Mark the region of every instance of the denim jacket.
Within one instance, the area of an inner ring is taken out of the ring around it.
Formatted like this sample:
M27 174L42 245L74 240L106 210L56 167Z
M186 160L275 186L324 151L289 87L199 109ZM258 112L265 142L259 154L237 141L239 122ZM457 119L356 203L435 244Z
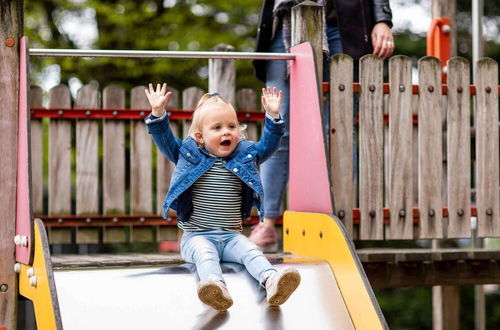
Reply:
M167 115L158 119L150 120L157 117L150 116L145 120L150 134L160 151L176 165L175 169L172 175L170 188L163 203L162 217L166 219L168 209L171 208L177 211L177 220L188 222L193 211L191 187L195 181L209 169L217 159L208 153L206 149L198 147L197 143L191 136L182 141L173 135ZM261 221L263 217L263 190L257 166L271 156L278 146L284 131L284 121L274 121L266 116L263 132L260 141L254 142L241 139L232 154L222 159L224 166L243 181L241 214L243 219L249 218L253 204L258 208Z

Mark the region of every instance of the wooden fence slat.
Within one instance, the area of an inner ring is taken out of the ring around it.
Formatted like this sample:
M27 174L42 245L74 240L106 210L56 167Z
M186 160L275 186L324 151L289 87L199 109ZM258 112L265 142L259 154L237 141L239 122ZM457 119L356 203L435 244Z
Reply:
M412 103L412 64L411 59L405 56L395 56L390 59L389 64L389 81L391 93L389 97L389 161L388 165L389 171L389 194L388 203L390 211L390 220L388 234L388 239L411 239L413 236L413 167L413 158L411 153L413 142L413 123L411 101Z
M477 178L477 201L478 223L478 237L489 237L500 236L499 199L499 134L498 123L499 119L498 110L498 96L497 92L498 80L498 64L490 58L484 58L477 62L476 73L475 77L476 83L476 156Z
M100 241L100 228L94 227L76 227L76 244L98 244Z
M103 178L102 182L103 186L103 214L125 214L125 169L126 165L125 154L125 125L124 121L112 120L103 120ZM108 109L121 109L125 108L125 93L124 89L118 86L108 86L103 89L103 108ZM118 243L126 241L125 227L113 227L109 228L103 227L103 243Z
M353 238L353 221L352 217L354 184L353 177L353 95L352 91L353 75L353 59L347 55L341 54L331 57L330 64L330 142L331 178L333 189L335 202L336 214L343 223L350 238Z
M431 57L425 57L419 60L419 123L418 127L419 151L419 171L418 184L419 190L420 228L420 238L443 238L442 217L442 138L441 115L441 64L438 59Z
M256 104L257 99L256 94L254 90L249 88L245 88L239 90L236 94L236 103L237 111L254 111L257 109ZM247 139L251 141L257 141L259 137L258 134L258 126L256 122L243 122L242 124L246 125Z
M101 197L99 193L99 162L98 155L99 133L99 125L97 121L93 120L77 120L76 125L76 215L94 215L99 214L99 201ZM75 108L82 108L99 109L99 91L97 85L89 84L81 87L78 92L76 101ZM89 227L76 227L76 244L84 244L99 243L99 228Z
M155 241L154 232L153 227L133 226L134 227L130 227L130 240L133 242L151 242Z
M110 226L106 227L103 227L103 243L123 243L127 241L126 231L126 227L117 227Z
M103 120L103 214L125 214L125 122L116 120ZM124 89L118 86L107 86L103 91L103 108L107 109L116 108L125 109L125 93Z
M76 124L76 215L94 215L99 213L99 173L98 150L99 133L98 128L98 122L94 120L79 119ZM77 98L75 108L82 108L99 109L99 91L97 87L89 84L80 88L77 94Z
M71 121L64 119L50 119L49 132L49 144L48 148L49 152L48 163L48 183L49 205L49 215L56 215L71 214ZM71 108L71 102L69 88L64 85L60 85L53 88L49 91L49 108L55 109L58 108Z
M360 194L360 239L367 239L378 240L383 239L383 88L383 62L381 58L373 55L366 55L360 59L360 83L361 87L360 96Z
M65 119L50 119L49 128L48 151L48 215L66 215L71 214L71 200L72 196L71 189L71 120ZM49 108L54 109L60 108L64 109L71 108L71 100L69 88L65 85L60 85L52 88L49 92ZM72 236L72 232L71 228L49 228L49 242L52 244L62 244L71 243Z
M187 110L194 110L198 102L202 96L205 92L201 89L197 87L189 87L183 91L182 96L182 109ZM185 139L188 135L189 130L191 121L186 119L183 123L183 139Z
M448 88L447 95L448 99L447 120L447 169L448 175L447 192L448 219L447 238L453 238L470 237L471 233L470 219L471 215L470 209L471 203L471 163L470 128L470 96L467 91L467 87L470 83L470 66L468 61L463 58L453 58L447 63L448 71Z
M137 120L131 120L130 125L130 167L131 171L130 175L131 185L130 183L131 214L151 214L153 210L152 207L152 195L153 191L152 180L152 141L144 122ZM150 112L150 106L144 91L146 86L138 86L131 89L131 108L138 109L144 109Z
M44 214L43 205L43 136L42 119L31 119L30 136L31 134L31 156L32 200L33 214L38 215ZM30 108L34 107L41 108L43 105L43 90L38 86L31 86L29 93L29 102Z

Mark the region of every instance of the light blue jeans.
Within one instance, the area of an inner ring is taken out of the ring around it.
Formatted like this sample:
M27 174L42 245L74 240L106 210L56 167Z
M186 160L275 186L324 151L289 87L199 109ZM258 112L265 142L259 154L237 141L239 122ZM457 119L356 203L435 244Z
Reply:
M208 278L224 281L220 261L237 263L245 266L247 271L262 285L269 276L277 271L270 263L259 248L245 236L238 232L233 232L221 230L198 231L184 232L180 243L181 257L187 262L195 264L198 275L201 280Z
M270 218L277 218L281 216L281 211L280 207L285 191L289 176L289 107L290 105L289 80L286 74L286 61L281 61L273 60L266 63L266 86L272 87L273 86L282 91L283 95L282 103L280 109L280 114L286 124L286 128L280 144L277 150L271 157L261 164L260 169L261 179L263 184L264 196L264 216ZM342 48L339 31L337 27L327 27L327 33L330 55L331 56L342 52ZM269 52L277 52L281 53L285 52L285 47L282 40L282 29L277 29L276 35L272 42ZM324 71L324 78L329 77L329 71L328 60L325 58ZM327 111L325 119L329 117ZM326 119L325 123L330 122Z

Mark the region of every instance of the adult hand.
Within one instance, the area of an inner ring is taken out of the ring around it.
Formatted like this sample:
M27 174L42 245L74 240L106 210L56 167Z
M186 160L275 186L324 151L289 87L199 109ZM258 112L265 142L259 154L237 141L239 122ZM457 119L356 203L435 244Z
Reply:
M394 48L394 44L392 32L388 25L384 22L380 22L373 27L371 35L373 48L374 49L373 54L377 55L384 59L385 59L392 55Z
M166 92L167 86L165 82L162 87L158 83L155 91L151 82L149 85L149 89L146 89L145 92L152 109L152 113L154 116L161 117L165 112L165 107L168 101L172 94L172 92Z
M280 114L279 110L282 99L282 93L280 90L278 94L276 87L271 88L267 86L267 89L262 87L262 96L261 98L262 104L266 112L272 117L276 119L280 118Z

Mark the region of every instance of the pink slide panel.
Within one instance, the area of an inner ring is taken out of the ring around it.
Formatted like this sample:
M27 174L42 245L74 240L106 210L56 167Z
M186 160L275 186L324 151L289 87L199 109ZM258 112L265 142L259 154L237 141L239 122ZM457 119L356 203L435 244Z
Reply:
M28 75L27 40L23 36L20 41L20 68L19 99L18 128L18 146L17 169L16 223L16 235L19 240L16 246L16 261L26 264L30 264L31 260L32 233L33 227L30 200L30 176L29 139L28 95Z
M289 192L289 209L293 211L326 213L333 214L332 201L325 146L321 114L319 90L316 74L313 52L310 43L303 43L291 48L291 52L297 57L291 62L290 81L290 169Z

